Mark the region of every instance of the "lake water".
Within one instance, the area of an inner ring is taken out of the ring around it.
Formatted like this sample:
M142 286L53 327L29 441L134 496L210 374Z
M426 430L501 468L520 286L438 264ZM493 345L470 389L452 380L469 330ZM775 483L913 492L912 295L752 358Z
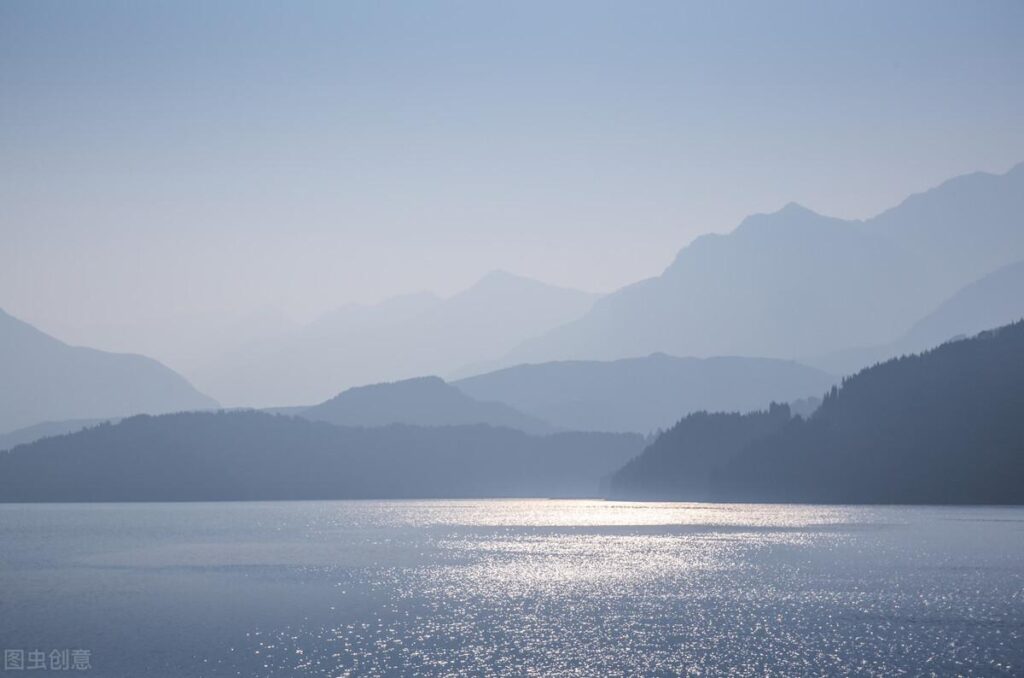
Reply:
M92 670L81 675L126 676L556 675L795 674L937 674L1024 675L1024 508L858 507L656 504L585 501L497 500L0 506L0 647L19 650L87 649Z

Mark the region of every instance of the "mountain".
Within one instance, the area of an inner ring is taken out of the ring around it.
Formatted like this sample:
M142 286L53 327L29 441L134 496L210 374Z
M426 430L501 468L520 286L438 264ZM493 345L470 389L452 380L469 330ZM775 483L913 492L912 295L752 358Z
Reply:
M438 377L422 377L402 381L352 388L321 404L301 411L298 415L306 419L331 423L344 426L384 426L392 424L405 424L421 426L444 426L480 424L517 429L529 433L552 433L553 427L540 419L526 415L503 403L476 400Z
M659 439L611 479L612 491L619 497L665 496L726 501L830 503L916 503L999 504L1024 502L1024 347L1024 321L966 339L951 342L919 355L897 358L862 371L831 390L815 413L807 420L774 407L766 416L773 421L721 416L702 428L694 417Z
M610 497L619 499L705 501L714 500L710 485L712 473L726 460L733 458L753 442L780 431L789 423L792 415L788 406L772 404L768 411L757 411L744 414L736 412L696 412L685 417L661 435L638 456L630 461L612 476L609 483Z
M868 369L845 381L842 388L830 393L816 413L807 421L796 419L779 434L753 444L722 468L713 483L717 497L740 500L881 503L1024 503L1024 355L1024 323L1020 322L967 339L948 343L921 355L899 358Z
M967 283L1001 267L1024 258L1024 162L1002 175L979 172L954 178L928 191L908 197L903 203L866 222L864 227L871 233L881 235L905 248L922 254L922 261L937 265L935 280L949 282L939 297L944 298Z
M214 408L217 403L196 390L181 376L154 360L138 355L109 353L87 348L69 346L0 310L0 431L8 431L47 421L117 417L140 413L155 413Z
M108 352L142 354L153 358L182 375L204 392L196 379L214 364L244 347L272 342L294 334L300 325L281 309L269 305L245 310L197 310L186 312L154 307L144 314L120 321L98 318L91 322L71 321L60 318L47 318L47 325L67 343L91 347Z
M425 374L447 374L464 364L482 361L503 354L527 338L584 314L597 298L587 293L554 287L503 272L493 272L468 289L442 301L424 294L402 298L371 307L348 307L278 341L267 342L234 352L197 379L204 387L228 404L257 406L304 405L328 399L346 387L412 378Z
M569 359L609 359L660 352L678 355L752 355L786 358L824 354L851 346L881 344L900 334L909 319L919 316L967 283L999 267L1024 258L1024 164L1001 176L980 173L954 179L866 221L849 221L822 216L792 203L775 213L750 216L728 235L705 235L691 242L660 276L631 285L599 300L587 314L520 345L501 360L501 365Z
M508 429L487 426L347 428L297 418L249 411L135 417L0 452L0 501L137 501L467 497L595 497L600 479L637 453L643 444L641 436L626 434L562 433L539 437Z
M808 360L813 364L840 374L850 374L861 368L896 356L919 352L958 337L974 335L987 328L1001 326L1024 318L1024 261L1003 267L964 287L915 324L896 341L878 346L846 350Z
M762 407L765 402L794 400L822 393L836 382L835 378L816 369L786 360L728 357L700 359L654 354L646 357L607 361L569 361L517 366L456 381L454 385L473 398L506 403L521 411L570 430L627 431L646 433L671 426L683 415L700 410L747 411Z

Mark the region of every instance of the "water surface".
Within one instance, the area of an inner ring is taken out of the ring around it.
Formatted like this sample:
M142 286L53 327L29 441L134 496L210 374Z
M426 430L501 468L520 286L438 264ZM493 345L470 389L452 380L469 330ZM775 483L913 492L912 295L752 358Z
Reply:
M1024 674L1024 508L865 507L627 503L592 501L496 500L170 504L0 505L0 647L30 649L89 648L94 676L570 675L783 674Z

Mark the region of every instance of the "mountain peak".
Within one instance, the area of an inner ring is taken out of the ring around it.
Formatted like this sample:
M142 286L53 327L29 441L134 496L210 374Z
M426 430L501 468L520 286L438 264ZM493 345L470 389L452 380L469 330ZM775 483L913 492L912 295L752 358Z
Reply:
M346 389L327 401L329 403L372 394L395 393L419 393L456 390L439 377L431 375L432 376L422 376L389 382L384 382L352 387Z
M503 403L478 401L437 376L425 376L386 383L374 384L347 389L330 400L302 411L299 416L308 419L325 421L339 425L382 426L398 423L423 426L441 426L483 424L512 428L535 433L551 432L551 426L537 418L526 415Z
M766 228L776 229L785 227L815 225L827 222L839 221L834 218L824 216L796 202L789 202L777 211L769 213L761 213L753 214L745 218L736 229L735 233L746 233L752 230Z
M782 215L798 215L809 214L818 216L816 212L796 202L792 201L785 205L773 214Z

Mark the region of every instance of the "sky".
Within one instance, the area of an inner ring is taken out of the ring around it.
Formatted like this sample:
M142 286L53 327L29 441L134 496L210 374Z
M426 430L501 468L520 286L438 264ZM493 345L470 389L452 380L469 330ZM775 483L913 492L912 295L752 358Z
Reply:
M1023 2L481 2L190 2L4 0L0 5L0 307L67 340L121 350L126 326L174 322L199 328L210 319L270 311L301 322L339 306L423 289L450 295L491 270L501 269L559 285L602 293L659 273L690 240L703 233L731 231L747 214L774 211L792 200L834 217L866 218L950 177L977 170L1001 173L1024 159L1024 11Z

